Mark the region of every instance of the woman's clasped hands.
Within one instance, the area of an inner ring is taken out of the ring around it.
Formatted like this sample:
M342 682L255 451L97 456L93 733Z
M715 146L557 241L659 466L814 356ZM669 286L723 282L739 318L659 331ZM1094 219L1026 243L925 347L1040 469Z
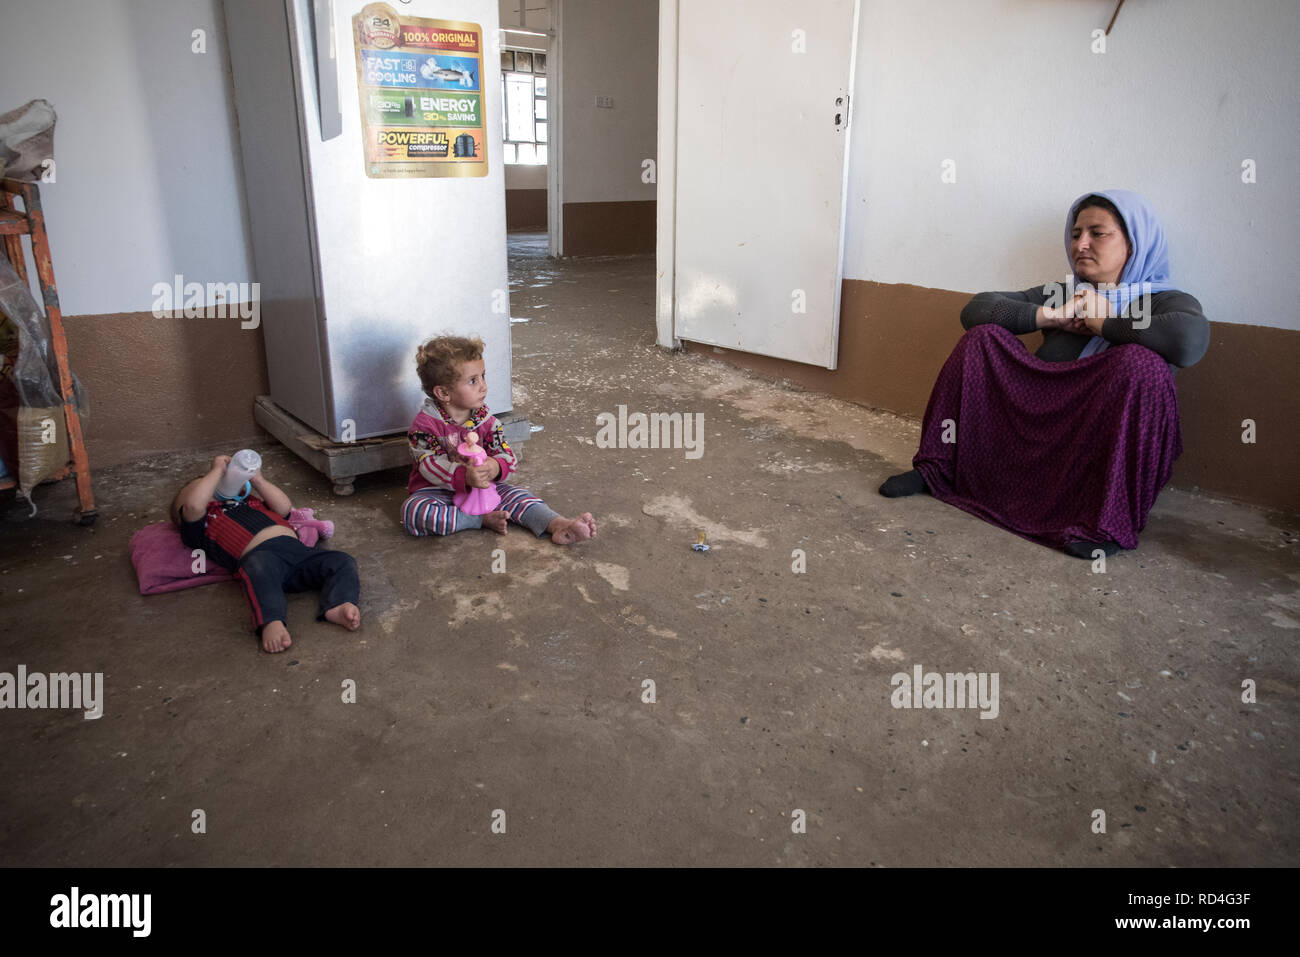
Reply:
M1038 312L1038 328L1057 328L1074 333L1100 335L1104 321L1114 316L1112 305L1106 296L1091 288L1079 288L1072 297L1057 307L1040 306Z

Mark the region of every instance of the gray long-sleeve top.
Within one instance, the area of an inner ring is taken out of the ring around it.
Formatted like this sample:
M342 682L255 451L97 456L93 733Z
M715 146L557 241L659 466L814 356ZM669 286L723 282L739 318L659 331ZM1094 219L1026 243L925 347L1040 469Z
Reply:
M1136 328L1127 308L1122 316L1105 319L1101 336L1113 345L1137 343L1153 350L1174 367L1188 367L1200 360L1208 349L1210 335L1209 324L1198 301L1187 293L1172 290L1151 294L1149 324L1146 328ZM962 310L961 319L964 328L968 330L977 325L994 323L1017 335L1041 331L1045 340L1034 355L1046 361L1057 362L1075 360L1093 336L1052 328L1038 329L1036 319L1038 307L1049 303L1051 285L1019 291L978 293Z

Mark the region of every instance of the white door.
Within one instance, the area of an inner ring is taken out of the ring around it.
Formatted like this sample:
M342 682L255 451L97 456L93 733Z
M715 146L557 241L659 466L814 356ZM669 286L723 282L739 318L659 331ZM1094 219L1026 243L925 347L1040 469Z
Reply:
M675 165L673 280L674 337L835 369L837 357L847 146L859 0L662 0L677 3Z

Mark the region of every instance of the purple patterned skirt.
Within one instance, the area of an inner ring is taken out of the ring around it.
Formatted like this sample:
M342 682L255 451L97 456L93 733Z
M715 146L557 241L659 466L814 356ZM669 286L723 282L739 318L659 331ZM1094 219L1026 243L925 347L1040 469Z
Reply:
M920 448L913 461L934 497L1035 542L1058 548L1072 541L1101 542L1112 540L1127 549L1134 548L1157 496L1170 477L1174 461L1182 452L1177 396L1171 371L1159 354L1136 344L1115 346L1085 359L1054 363L1035 358L1015 336L998 325L984 324L969 330L957 344L937 378L924 418Z

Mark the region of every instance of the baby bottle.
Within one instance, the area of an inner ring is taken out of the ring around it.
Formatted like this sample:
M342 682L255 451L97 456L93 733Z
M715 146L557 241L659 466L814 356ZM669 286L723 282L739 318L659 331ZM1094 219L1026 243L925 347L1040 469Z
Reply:
M223 499L235 499L244 497L251 489L246 489L246 485L254 474L260 470L262 463L260 455L255 450L245 449L238 452L233 456L216 488L216 497Z

